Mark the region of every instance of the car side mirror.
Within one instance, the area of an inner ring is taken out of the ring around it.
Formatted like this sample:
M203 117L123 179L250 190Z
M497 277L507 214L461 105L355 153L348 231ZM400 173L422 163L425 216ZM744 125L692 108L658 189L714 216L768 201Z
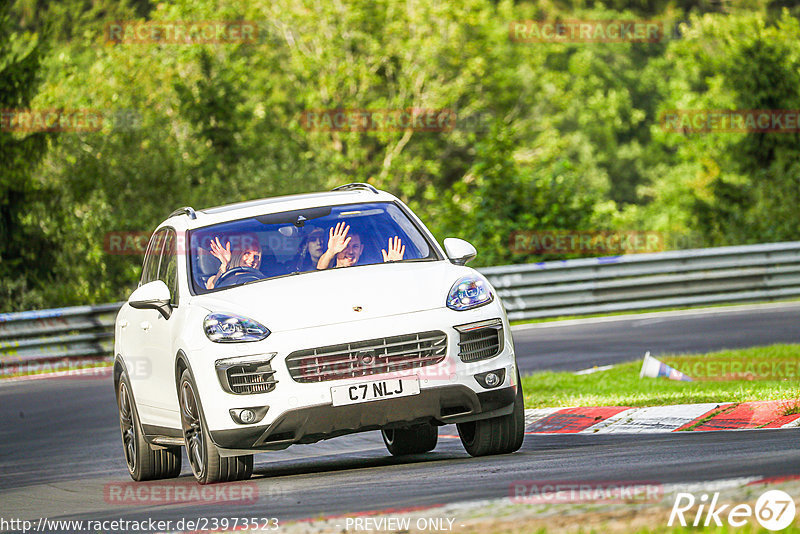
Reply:
M456 238L446 238L443 243L447 255L451 262L457 265L464 265L476 257L477 252L474 246L468 242L464 240Z
M162 316L167 320L170 316L172 311L170 290L162 280L157 280L143 285L136 289L129 298L128 303L131 307L138 309L154 309L160 312Z

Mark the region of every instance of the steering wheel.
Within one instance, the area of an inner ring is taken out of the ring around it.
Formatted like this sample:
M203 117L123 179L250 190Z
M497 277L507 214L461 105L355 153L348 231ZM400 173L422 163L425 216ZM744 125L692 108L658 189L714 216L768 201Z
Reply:
M228 270L219 277L215 283L215 287L220 287L223 285L232 285L233 283L240 284L257 280L265 279L267 277L260 271L250 267L237 267Z

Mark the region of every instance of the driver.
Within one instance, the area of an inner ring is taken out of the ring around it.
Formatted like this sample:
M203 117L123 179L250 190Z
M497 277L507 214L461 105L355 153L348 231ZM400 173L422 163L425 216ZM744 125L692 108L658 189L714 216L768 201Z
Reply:
M226 272L231 269L239 267L246 267L258 270L261 264L262 250L261 246L256 236L243 235L239 244L232 249L229 240L223 248L218 236L210 241L211 254L220 261L220 266L218 272L207 280L206 285L206 289L213 289L221 276Z

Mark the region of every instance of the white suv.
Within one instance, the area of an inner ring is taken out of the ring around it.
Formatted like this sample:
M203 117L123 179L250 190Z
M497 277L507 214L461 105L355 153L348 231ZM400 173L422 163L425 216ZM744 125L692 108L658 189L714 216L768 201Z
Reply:
M328 192L257 200L198 211L186 207L176 211L155 230L145 255L141 281L116 318L114 377L126 463L134 480L174 477L181 472L181 446L186 446L192 470L200 484L245 479L252 475L253 452L277 450L361 431L380 430L391 455L427 453L437 445L437 426L455 422L465 449L474 456L515 452L521 447L524 431L523 398L507 316L489 281L464 264L476 255L474 247L461 239L445 239L443 251L422 222L396 197L366 184L349 184Z

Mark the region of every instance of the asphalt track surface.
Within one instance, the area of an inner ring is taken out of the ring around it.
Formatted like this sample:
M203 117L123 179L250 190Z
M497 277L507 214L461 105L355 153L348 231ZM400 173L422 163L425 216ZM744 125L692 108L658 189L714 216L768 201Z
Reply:
M229 503L121 504L108 498L110 489L131 483L124 464L113 391L109 377L102 378L62 378L0 384L0 518L7 519L159 519L176 521L182 518L277 517L281 522L305 518L508 497L515 481L595 481L691 483L746 477L800 476L800 429L640 435L528 435L519 453L485 458L469 458L458 439L442 438L434 452L400 459L389 456L377 431L350 436L310 445L294 446L284 451L257 455L253 479L235 484L257 498L250 501ZM595 359L586 354L569 367L576 368L639 357L621 346L631 342L631 323L614 321L580 328L563 327L530 330L552 336L550 343L566 343L562 328L574 335L575 349L562 349L576 355L597 335L603 336L594 346ZM767 324L770 331L757 337L769 342L790 340L771 336L782 333L797 310L726 315L705 323L712 330L719 319L732 321L724 331L736 338L738 327ZM528 353L525 336L514 336L522 361L544 368L549 357L558 362L563 356L548 355L540 338L535 353ZM699 320L689 321L659 321L637 325L652 335L652 325L699 333ZM147 483L152 488L194 484L185 456L181 478ZM441 434L455 434L455 427L442 427ZM620 347L611 347L611 340L619 340ZM768 321L759 320L762 313L768 315ZM713 334L703 338L713 344ZM664 351L674 346L664 341Z
M519 366L524 373L543 370L573 371L641 359L647 350L655 357L666 354L703 353L725 349L743 348L781 343L800 343L800 301L773 305L730 307L684 312L669 312L661 314L644 314L620 318L610 317L589 322L585 320L543 323L514 327L513 337Z

